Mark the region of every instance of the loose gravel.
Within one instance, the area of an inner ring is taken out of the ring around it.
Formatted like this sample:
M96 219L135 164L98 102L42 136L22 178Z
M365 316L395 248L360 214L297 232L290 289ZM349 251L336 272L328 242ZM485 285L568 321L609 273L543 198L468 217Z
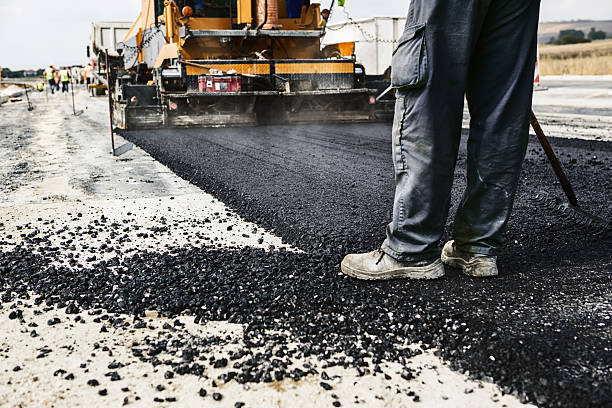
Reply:
M333 386L317 369L293 366L290 358L320 357L327 367L351 367L363 374L379 371L382 361L403 362L421 352L405 345L422 342L424 348L432 347L456 369L478 379L493 380L507 393L542 406L611 406L612 396L612 298L610 238L592 236L534 208L529 198L541 188L551 193L559 190L539 148L532 143L524 169L515 214L507 234L508 245L500 255L501 278L485 281L469 279L454 272L434 282L358 282L339 274L339 262L346 252L376 248L382 241L385 223L389 220L393 190L387 125L370 124L321 127L264 127L242 131L229 129L142 131L124 135L184 178L217 197L245 219L270 230L304 252L250 248L227 250L204 245L178 247L164 253L143 251L105 259L82 269L56 263L59 245L51 245L49 237L23 235L20 245L0 254L0 285L3 303L15 307L21 299L31 299L37 307L63 309L68 316L86 310L107 314L105 328L146 325L146 312L152 310L170 318L183 314L195 316L196 323L223 320L244 326L244 342L228 360L209 355L211 345L224 339L186 337L165 326L167 337L150 337L134 348L137 357L156 366L165 365L166 380L181 374L202 375L209 366L224 371L215 382L258 383L320 375L320 387L333 394ZM554 140L586 208L610 219L611 209L609 202L612 149L608 144L582 141ZM456 203L464 183L459 170L452 200ZM212 386L207 392L216 401L225 397ZM132 321L111 317L117 312L132 316ZM88 240L88 234L78 232L73 240ZM415 376L408 368L400 377L409 379ZM97 391L102 397L108 393L106 387ZM109 369L109 382L118 369ZM172 404L172 394L161 401ZM462 149L460 168L466 156Z
M384 227L390 216L393 188L387 125L372 124L319 127L264 127L238 133L235 129L141 131L125 135L175 172L222 200L245 218L270 229L306 254L267 253L248 250L240 255L216 253L209 259L227 271L237 266L241 272L205 279L217 292L223 288L251 288L242 294L226 291L222 302L211 305L216 317L252 321L264 325L282 325L305 343L331 345L357 358L361 352L377 357L400 358L393 339L397 336L439 347L444 358L452 361L452 366L477 378L493 379L508 392L543 406L607 406L612 399L612 333L610 236L597 237L535 207L530 199L541 190L559 195L559 188L539 146L532 140L524 167L513 218L507 233L508 246L500 253L501 278L490 281L471 280L455 274L436 282L361 283L339 276L338 264L345 252L375 249L383 239ZM553 139L553 144L574 184L583 207L607 219L611 216L612 145L603 142ZM464 185L465 150L462 146L452 202L457 203ZM357 346L366 332L378 340L371 344Z

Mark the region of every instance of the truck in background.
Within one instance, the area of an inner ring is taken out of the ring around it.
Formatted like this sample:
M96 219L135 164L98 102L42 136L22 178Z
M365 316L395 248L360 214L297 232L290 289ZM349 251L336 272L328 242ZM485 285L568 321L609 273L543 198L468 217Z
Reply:
M106 59L105 50L108 50L109 60L109 65L116 66L122 63L121 55L116 46L120 42L124 41L130 33L133 23L131 22L94 22L91 24L90 39L90 45L87 46L87 55L89 62L93 69L90 75L90 81L88 89L91 96L95 96L104 95L107 89L106 76Z

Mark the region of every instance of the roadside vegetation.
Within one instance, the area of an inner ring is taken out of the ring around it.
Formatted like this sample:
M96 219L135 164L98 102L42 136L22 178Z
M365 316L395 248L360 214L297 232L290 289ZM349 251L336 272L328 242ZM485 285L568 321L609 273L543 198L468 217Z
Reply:
M592 26L590 30L585 36L585 32L581 30L569 29L561 30L557 38L551 38L548 44L561 45L571 44L586 43L590 42L594 40L601 40L606 39L607 35L605 31L599 30Z
M596 40L590 42L582 43L559 45L549 44L540 46L540 69L541 75L612 75L612 39Z

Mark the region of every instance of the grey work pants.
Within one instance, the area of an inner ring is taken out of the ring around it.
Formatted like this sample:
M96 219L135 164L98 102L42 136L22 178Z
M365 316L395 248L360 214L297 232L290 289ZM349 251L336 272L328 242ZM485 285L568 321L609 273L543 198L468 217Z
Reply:
M398 89L392 138L396 188L392 221L387 227L387 238L382 246L383 251L395 258L405 261L431 259L439 256L439 244L449 211L451 190L461 132L464 99L466 95L471 118L468 143L467 186L455 219L453 235L458 248L468 252L493 255L503 244L503 234L511 211L522 162L526 152L533 85L540 0L412 0L405 31L393 56L392 69L392 84Z

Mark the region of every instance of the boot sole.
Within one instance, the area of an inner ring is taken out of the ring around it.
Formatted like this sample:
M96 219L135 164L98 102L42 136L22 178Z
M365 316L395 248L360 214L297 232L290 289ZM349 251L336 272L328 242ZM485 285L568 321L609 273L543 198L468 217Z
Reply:
M473 266L462 258L456 257L451 257L445 254L444 250L441 255L441 259L443 263L449 266L460 269L465 275L472 277L494 277L498 275L498 272L484 273L475 273L471 270Z
M374 275L370 273L354 269L342 264L341 265L342 272L346 275L357 279L366 280L381 280L402 279L425 280L430 280L442 277L445 273L444 266L441 260L439 259L429 265L417 267L408 267L395 269L388 271L379 273Z

